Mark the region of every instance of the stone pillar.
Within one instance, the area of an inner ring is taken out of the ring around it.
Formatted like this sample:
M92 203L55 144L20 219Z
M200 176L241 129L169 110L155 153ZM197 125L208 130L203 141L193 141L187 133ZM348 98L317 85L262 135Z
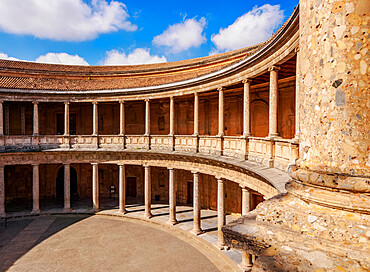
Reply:
M218 136L224 136L224 91L222 87L220 87L217 89L219 93L219 99L218 116Z
M39 102L33 102L33 135L39 135Z
M197 92L195 92L194 95L194 134L192 135L198 136L199 134L199 96Z
M126 103L122 100L119 101L120 107L120 128L119 135L121 136L125 135L125 107L124 103Z
M296 54L296 75L295 94L295 133L294 140L299 143L300 125L300 85L300 74L299 70L300 64L300 59L299 48L298 46L295 50Z
M92 191L93 207L93 211L99 211L99 176L98 167L98 163L91 163L92 167Z
M243 79L244 86L243 105L243 136L246 137L250 136L251 135L250 130L250 88L251 80L249 79L245 79L244 81Z
M246 187L242 187L242 216L244 216L248 214L250 212L251 208L251 190ZM240 263L240 267L245 271L250 271L252 267L253 263L252 262L252 254L246 253L248 252L243 251L242 254L242 262Z
M251 208L251 190L246 187L242 187L242 214L243 216L250 212Z
M25 107L23 106L21 106L20 110L21 108L21 135L25 135L26 125Z
M218 237L217 246L221 249L223 249L225 245L224 240L224 236L222 230L222 228L225 224L225 199L224 186L224 182L222 178L217 178L218 186L218 193L217 204L218 224Z
M169 219L168 223L172 225L174 225L178 223L178 222L176 219L176 188L175 173L175 169L171 168L168 168L169 172Z
M37 214L40 213L39 202L39 164L33 164L33 207L32 212L33 214Z
M175 123L175 105L174 98L172 95L170 98L170 130L169 134L170 136L174 136L175 134L175 127L174 129Z
M367 38L367 33L370 8L367 0L345 0L341 2L324 1L320 6L313 5L307 0L302 0L299 5L300 15L299 74L301 78L299 82L300 94L300 135L299 158L297 162L298 172L292 173L295 179L321 186L334 188L339 191L356 192L358 195L341 194L337 202L350 207L357 204L344 203L348 201L355 201L355 195L360 198L360 193L370 192L370 178L369 139L370 124L368 79L369 71L368 44L363 40ZM320 30L308 24L316 20Z
M71 210L70 197L70 164L68 163L69 164L64 164L64 211L69 211Z
M280 66L271 66L268 71L270 72L270 76L269 95L269 137L277 137L278 135L277 124L277 120L278 98L278 70L280 70Z
M201 228L201 214L200 199L199 180L199 173L197 172L192 172L193 174L193 187L194 185L193 194L193 227L192 232L197 235L202 234L203 232Z
M145 210L144 217L148 218L149 220L152 216L151 209L151 175L150 166L145 165L144 168L144 177L145 203Z
M64 102L64 136L68 136L69 134L70 129L69 128L69 104L71 103L67 102Z
M0 100L0 136L3 136L4 134L4 121L3 106L3 101Z
M5 135L10 135L10 113L9 106L5 107Z
M150 101L151 100L147 99L145 101L145 135L148 136L150 135Z
M124 213L125 215L126 211L125 207L126 201L126 183L125 168L125 164L118 164L119 166L119 212Z
M92 101L93 107L93 135L96 136L98 135L98 125L99 121L98 116L98 102L94 101L93 103Z
M4 169L4 165L0 165L0 217L4 217L6 216L5 209L5 180Z

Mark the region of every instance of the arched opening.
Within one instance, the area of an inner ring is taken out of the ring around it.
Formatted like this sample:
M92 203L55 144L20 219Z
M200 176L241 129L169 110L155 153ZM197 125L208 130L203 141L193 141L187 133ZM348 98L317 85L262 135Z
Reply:
M63 199L64 197L64 167L60 167L60 170L59 168L56 180L56 198L59 199ZM71 198L75 198L78 196L77 191L77 172L74 167L70 167L70 190Z

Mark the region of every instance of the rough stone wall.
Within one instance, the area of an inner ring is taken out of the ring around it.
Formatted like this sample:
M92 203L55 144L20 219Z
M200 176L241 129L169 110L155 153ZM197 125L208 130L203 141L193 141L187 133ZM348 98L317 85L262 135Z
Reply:
M368 76L369 70L368 37L370 4L367 0L325 1L305 0L300 2L300 52L301 96L300 121L301 125L300 158L299 166L317 171L369 177L370 171L370 159L369 154L370 138L370 113L369 80Z

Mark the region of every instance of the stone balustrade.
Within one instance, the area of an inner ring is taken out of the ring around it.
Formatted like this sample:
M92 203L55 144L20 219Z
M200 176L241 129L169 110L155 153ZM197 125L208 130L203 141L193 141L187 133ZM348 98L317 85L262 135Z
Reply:
M11 151L50 150L83 150L100 149L104 150L108 149L115 150L156 150L170 152L174 151L205 154L209 155L230 157L257 162L266 166L280 169L285 171L290 164L295 164L295 161L298 157L298 144L291 140L276 138L264 138L232 136L209 136L177 135L173 136L165 135L90 135L41 135L39 136L23 135L21 136L0 136L0 150L4 152Z

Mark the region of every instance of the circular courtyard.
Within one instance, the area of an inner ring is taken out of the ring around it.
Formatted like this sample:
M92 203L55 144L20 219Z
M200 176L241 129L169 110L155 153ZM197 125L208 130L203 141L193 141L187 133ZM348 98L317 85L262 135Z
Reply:
M218 253L196 237L176 231L164 226L137 220L96 215L90 216L70 215L66 216L44 216L24 218L0 223L0 271L11 271L226 271L227 265L220 263Z

